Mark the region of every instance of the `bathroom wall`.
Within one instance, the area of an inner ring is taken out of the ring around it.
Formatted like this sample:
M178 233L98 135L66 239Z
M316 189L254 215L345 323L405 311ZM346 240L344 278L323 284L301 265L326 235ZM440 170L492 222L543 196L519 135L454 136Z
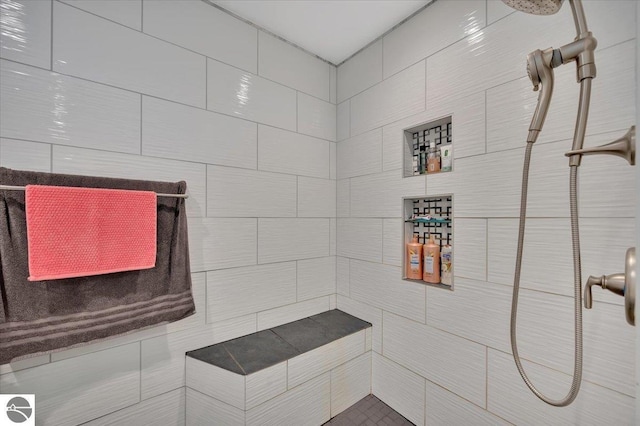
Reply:
M594 288L594 309L584 311L584 378L579 398L568 408L546 406L526 388L513 363L509 341L509 322L524 141L537 98L524 71L527 52L572 42L575 31L568 2L557 15L541 17L516 12L497 1L439 1L338 67L337 170L337 276L338 308L374 323L373 393L417 424L635 424L635 330L625 323L622 298ZM519 351L532 382L552 398L561 398L568 391L573 369L573 308L567 160L562 154L570 149L579 91L574 64L556 69L555 91L544 132L534 147L522 283L518 320ZM636 171L618 157L586 157L580 169L580 224L583 277L623 271L625 249L636 244ZM636 1L583 1L589 26L598 40L596 76L585 146L603 144L621 136L635 121ZM454 291L450 291L401 280L401 197L454 193ZM449 114L453 115L454 172L402 179L402 130Z
M335 246L336 68L200 1L0 0L1 24L0 165L17 169L169 181L187 180L189 197L187 206L192 277L197 313L188 319L83 347L0 366L0 393L36 393L37 424L175 424L184 424L184 352L327 310L335 306Z

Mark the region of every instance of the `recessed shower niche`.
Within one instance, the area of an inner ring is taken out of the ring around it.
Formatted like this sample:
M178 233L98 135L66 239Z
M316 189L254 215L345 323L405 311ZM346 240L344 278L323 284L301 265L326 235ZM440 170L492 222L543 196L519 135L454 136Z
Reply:
M443 194L432 196L410 197L403 198L403 272L402 279L449 289L453 289L453 194Z
M403 177L409 177L444 172L453 171L452 141L452 117L448 116L433 121L409 128L404 130L403 155Z

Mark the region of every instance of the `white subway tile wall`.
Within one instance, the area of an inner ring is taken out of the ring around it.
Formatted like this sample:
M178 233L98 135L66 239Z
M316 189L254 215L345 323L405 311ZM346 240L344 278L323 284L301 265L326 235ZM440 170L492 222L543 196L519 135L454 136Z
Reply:
M51 20L52 0L12 2L6 0L2 1L2 30L0 34L0 58L7 59L45 69L51 69Z
M242 168L255 170L257 163L257 124L252 122L148 96L142 96L142 155ZM176 150L176 141L179 141L180 149Z
M312 137L263 125L258 125L258 169L261 170L327 179L330 177L331 154L331 142Z
M60 0L62 2L104 18L108 19L121 24L140 31L142 30L142 0L113 1L109 0Z
M378 40L358 54L341 65L337 71L338 97L338 102L340 103L349 98L382 81L382 75L383 51L382 40Z
M336 68L263 32L203 1L0 0L3 17L16 18L0 32L0 166L37 171L165 181L186 180L188 188L189 246L197 314L184 320L85 346L2 365L0 369L0 393L37 393L39 425L161 423L167 425L199 424L209 401L194 390L185 390L185 352L329 310L336 301ZM329 417L330 376L325 375L321 418ZM212 420L214 424L240 420L232 407L215 408L227 417ZM255 383L254 401L270 399ZM191 404L190 418L185 418L185 403ZM299 403L294 397L275 404Z
M538 98L525 72L526 55L537 48L558 47L574 39L574 26L568 5L555 15L542 18L514 11L499 1L437 1L338 68L337 127L338 307L373 323L373 393L416 424L563 424L632 423L634 403L634 329L626 325L620 296L594 290L594 310L584 311L584 387L576 403L556 417L554 408L540 402L526 387L514 368L509 340L509 322L525 136ZM575 64L556 69L555 91L543 133L533 150L520 310L518 321L520 352L536 383L556 398L567 392L573 367L573 320L571 243L569 221L567 161L563 154L570 149L580 89L575 80ZM589 26L598 40L597 67L585 146L596 146L620 138L635 121L636 2L595 0L583 3ZM637 245L635 227L637 192L635 170L619 159L586 157L580 169L580 204L583 277L621 272L626 248ZM402 238L401 196L454 193L454 291L430 287L420 296L401 280ZM403 179L403 130L450 115L453 123L453 172Z
M174 101L203 108L205 107L207 82L206 58L201 55L107 20L58 2L54 2L53 13L53 71Z
M294 321L327 311L331 308L330 296L323 296L317 298L305 300L276 308L259 312L257 315L257 327L258 331L278 326L278 325Z
M264 265L258 265L212 271L207 273L207 302L208 322L212 323L222 320L244 315L253 312L257 312L296 302L296 262L287 262Z
M96 419L85 424L91 426L112 426L120 424L135 424L139 425L150 424L160 424L181 426L185 424L186 407L185 388L179 388L150 399L144 400L139 403L117 411Z
M140 154L141 108L141 98L139 94L72 77L67 76L8 61L1 60L0 64L1 68L0 111L0 133L3 137L96 149L102 149L108 145L110 151L136 154Z
M408 419L417 425L424 425L425 379L417 374L399 365L377 353L373 353L372 367L375 372L372 382L372 388L373 394L391 406Z
M259 48L258 54L259 58L258 63L259 75L266 78L290 87L328 102L330 101L331 65L301 50L282 40L260 30L258 38ZM332 130L327 127L327 131Z
M297 126L296 117L296 91L287 87L253 74L212 59L207 59L207 109L217 112L289 130L295 131Z
M220 414L219 423L257 423L267 411L275 417L283 405L299 404L302 417L283 421L322 423L348 399L364 393L362 388L344 389L345 401L331 401L333 382L367 369L367 359L304 383L288 397L271 399L249 414L185 388L185 352L338 307L371 323L373 393L416 424L589 423L631 424L633 416L634 364L633 330L625 326L619 299L596 289L594 310L585 311L585 370L582 393L574 405L560 412L543 404L525 388L510 359L508 325L524 139L536 97L525 74L525 55L536 48L557 47L574 39L573 21L567 4L558 14L541 18L513 11L498 1L437 1L336 69L203 2L60 0L11 0L19 9L24 41L9 31L0 31L0 165L19 169L169 181L187 180L190 253L198 315L188 323L161 327L82 348L5 365L0 368L0 392L38 392L39 424L143 423L160 418L166 425L208 424L210 409ZM528 227L520 321L522 354L535 382L556 396L566 391L571 374L571 281L565 151L569 150L578 99L573 64L556 70L556 90L544 132L533 150ZM621 136L634 120L636 1L584 1L589 26L598 40L597 69L586 146L600 145ZM613 158L584 158L580 178L584 275L620 272L624 249L635 244L636 171ZM454 193L454 292L401 281L401 196ZM402 129L448 115L453 118L454 172L402 179ZM321 359L301 359L294 372L299 383L313 371L309 363L337 363L334 353Z
M369 351L364 354L336 368L331 371L331 413L332 417L340 413L371 393L371 375L372 363L371 352Z
M61 425L75 425L104 415L139 402L141 389L140 372L140 362L141 352L140 343L136 342L80 357L42 365L37 367L1 375L0 380L0 394L37 394L37 417L42 424Z
M301 133L332 141L336 141L336 105L299 92L297 101L298 125L297 130Z
M51 147L49 144L30 142L26 141L0 138L0 166L9 168L42 172L51 172Z
M253 73L257 72L257 29L249 24L241 22L228 14L201 1L195 0L189 0L177 2L168 2L161 0L144 0L143 26L144 32L161 39L206 56Z

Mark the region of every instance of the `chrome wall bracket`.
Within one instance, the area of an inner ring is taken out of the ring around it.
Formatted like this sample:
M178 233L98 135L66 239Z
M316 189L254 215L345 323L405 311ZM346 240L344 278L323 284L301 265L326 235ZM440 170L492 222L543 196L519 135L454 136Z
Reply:
M624 136L610 143L596 147L573 150L565 153L565 156L570 157L574 155L587 155L604 154L615 155L626 159L631 166L635 165L635 155L636 151L635 136L635 126L634 124Z

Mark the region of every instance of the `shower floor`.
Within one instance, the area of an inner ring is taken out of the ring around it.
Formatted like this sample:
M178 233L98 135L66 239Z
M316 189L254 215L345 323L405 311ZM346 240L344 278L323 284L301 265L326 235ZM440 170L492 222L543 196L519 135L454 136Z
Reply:
M415 425L383 402L373 395L369 395L333 418L323 425L338 426L406 426Z

